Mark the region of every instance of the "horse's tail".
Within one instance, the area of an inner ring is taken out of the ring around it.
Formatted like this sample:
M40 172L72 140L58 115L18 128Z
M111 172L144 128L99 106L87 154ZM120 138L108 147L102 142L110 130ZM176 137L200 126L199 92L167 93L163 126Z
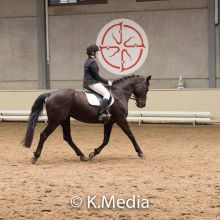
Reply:
M50 93L46 93L41 95L34 101L29 118L28 122L28 126L27 129L26 134L22 142L22 143L25 147L30 148L31 144L32 144L35 127L39 116L40 116L41 112L42 112L45 101L46 98L50 96Z

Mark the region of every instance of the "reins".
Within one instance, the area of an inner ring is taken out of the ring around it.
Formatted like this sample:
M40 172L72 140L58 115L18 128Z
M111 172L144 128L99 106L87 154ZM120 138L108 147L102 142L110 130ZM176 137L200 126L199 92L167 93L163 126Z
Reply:
M138 102L141 102L143 98L137 98L135 95L127 93L127 92L117 87L112 85L112 87L120 91L129 96L129 99L134 100Z

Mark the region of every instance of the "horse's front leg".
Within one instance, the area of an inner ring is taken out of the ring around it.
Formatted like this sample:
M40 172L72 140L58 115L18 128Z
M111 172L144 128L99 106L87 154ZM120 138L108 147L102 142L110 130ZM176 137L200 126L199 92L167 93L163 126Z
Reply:
M113 124L114 123L110 122L104 125L104 138L102 144L92 152L89 155L89 159L91 159L100 153L104 147L108 144L110 136L112 129Z
M130 129L127 121L126 118L123 118L116 122L118 125L124 132L129 138L132 142L134 146L135 150L140 158L143 158L144 156L144 155L136 141L135 138L132 133Z

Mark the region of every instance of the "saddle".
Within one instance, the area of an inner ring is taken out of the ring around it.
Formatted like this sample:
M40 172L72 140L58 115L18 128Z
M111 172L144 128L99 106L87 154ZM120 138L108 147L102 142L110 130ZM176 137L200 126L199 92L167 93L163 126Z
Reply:
M103 97L99 94L92 90L88 88L84 88L83 91L85 94L87 98L88 103L93 106L100 106L100 102L102 101ZM113 94L109 91L110 93L110 97L108 107L112 105L114 103L114 99Z

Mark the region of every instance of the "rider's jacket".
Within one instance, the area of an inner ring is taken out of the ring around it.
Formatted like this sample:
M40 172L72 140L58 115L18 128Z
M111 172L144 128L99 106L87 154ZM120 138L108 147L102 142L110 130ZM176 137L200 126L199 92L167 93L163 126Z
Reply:
M86 88L90 85L101 82L101 83L108 84L108 81L100 76L99 73L99 68L94 58L90 57L86 60L86 61L84 65L84 72L83 87Z

